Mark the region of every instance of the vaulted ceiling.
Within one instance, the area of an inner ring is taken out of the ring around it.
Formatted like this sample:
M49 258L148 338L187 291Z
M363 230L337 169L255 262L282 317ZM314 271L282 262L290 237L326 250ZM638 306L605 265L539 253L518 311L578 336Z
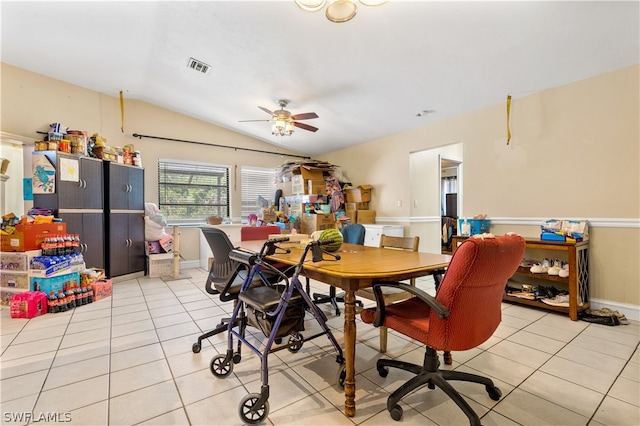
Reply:
M640 62L639 2L583 1L560 2L544 1L391 1L380 7L359 6L357 17L348 23L329 23L323 12L309 13L298 8L292 0L264 1L87 1L1 2L1 61L116 97L121 89L127 99L138 99L311 156L364 142L503 102L510 93L515 99ZM320 117L302 122L320 129L316 133L297 128L292 137L271 136L271 123L241 121L270 118L259 106L274 111L280 98L290 100L287 108L292 114L315 112ZM211 66L207 74L198 73L187 66L191 57Z

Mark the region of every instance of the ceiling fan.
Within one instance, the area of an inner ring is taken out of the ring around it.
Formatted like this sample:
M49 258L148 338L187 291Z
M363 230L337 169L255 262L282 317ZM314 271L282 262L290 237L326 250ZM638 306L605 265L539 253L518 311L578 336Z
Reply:
M260 106L257 107L272 116L270 119L254 120L241 120L238 122L259 122L263 121L268 122L274 122L272 129L272 134L278 136L290 136L294 131L294 126L311 132L315 132L319 129L310 125L298 122L298 120L304 120L318 118L318 115L314 112L305 113L292 115L290 112L284 109L290 101L282 99L279 102L280 109L272 111Z

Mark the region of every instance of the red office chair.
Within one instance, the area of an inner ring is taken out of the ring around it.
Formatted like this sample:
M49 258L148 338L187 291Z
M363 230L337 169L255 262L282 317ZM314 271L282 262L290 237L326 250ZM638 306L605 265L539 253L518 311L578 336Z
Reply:
M268 225L266 226L244 226L240 228L241 234L241 241L256 240L268 240L269 235L276 234L281 234L281 228L275 225Z
M422 366L397 360L381 359L377 361L377 370L381 377L387 377L389 367L401 368L416 375L391 394L387 401L387 409L395 421L402 418L402 408L397 404L405 395L425 385L432 389L438 386L458 405L469 419L471 425L480 425L480 419L459 393L449 384L448 380L461 380L483 384L491 399L498 401L502 394L489 378L458 371L440 370L437 351L463 351L476 347L491 337L501 321L501 303L506 283L516 270L521 261L525 246L524 238L516 235L507 235L497 238L469 238L457 249L443 278L435 298L410 285L391 282L374 283L373 287L377 298L377 307L363 310L361 314L362 321L379 326L385 326L426 345L426 352ZM418 296L384 307L381 289L384 285L399 287Z

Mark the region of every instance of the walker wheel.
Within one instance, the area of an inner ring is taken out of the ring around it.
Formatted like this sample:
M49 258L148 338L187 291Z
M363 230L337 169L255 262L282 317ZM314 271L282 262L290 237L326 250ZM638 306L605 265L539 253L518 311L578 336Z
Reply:
M218 354L211 359L210 365L210 369L213 375L217 377L222 378L226 377L232 373L233 369L233 362L225 362L226 355L222 354Z
M294 333L296 334L291 335L288 340L288 350L293 353L295 353L299 351L302 347L304 342L304 340L303 336L299 333Z
M346 364L342 363L339 367L338 370L337 383L340 388L343 389L345 388L346 374Z
M194 343L192 346L192 352L195 353L199 353L201 350L201 345L198 343Z
M242 400L239 406L239 416L246 424L257 424L263 421L267 416L269 412L269 405L268 401L265 401L264 405L257 407L256 404L260 399L261 395L257 393L252 393L245 396Z

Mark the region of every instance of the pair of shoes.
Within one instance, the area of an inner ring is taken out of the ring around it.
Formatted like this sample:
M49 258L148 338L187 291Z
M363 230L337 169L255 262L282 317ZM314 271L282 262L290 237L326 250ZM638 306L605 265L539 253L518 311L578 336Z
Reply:
M543 265L538 263L539 264L534 265L530 268L530 272L535 274L536 273L545 273L548 271L548 267L544 266Z
M556 295L555 297L551 298L545 298L541 300L544 303L553 306L565 307L569 307L569 297L568 293L563 295Z
M627 325L629 324L629 322L625 315L617 311L612 310L608 308L603 308L595 310L589 309L585 313L592 315L608 317L609 316L614 316L618 320L620 324Z
M615 326L620 324L619 319L614 315L608 316L591 314L587 311L579 313L578 317L579 319L587 322L605 325L610 326Z

